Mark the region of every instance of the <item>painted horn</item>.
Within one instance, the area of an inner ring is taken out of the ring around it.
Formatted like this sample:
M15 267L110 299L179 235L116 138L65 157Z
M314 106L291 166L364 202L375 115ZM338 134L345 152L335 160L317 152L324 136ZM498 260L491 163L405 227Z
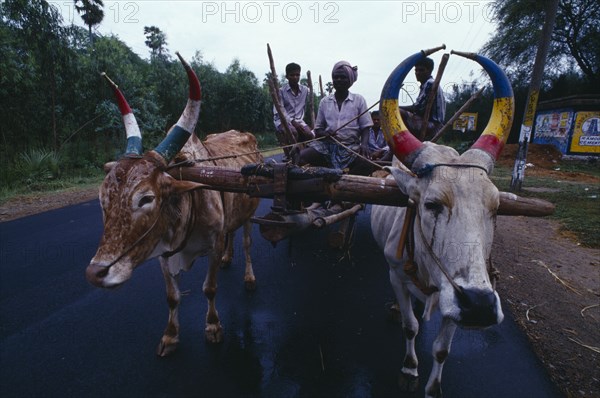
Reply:
M195 73L191 67L178 52L176 52L187 73L189 84L189 97L185 109L177 122L170 130L165 138L154 150L164 158L167 163L171 161L184 145L190 136L194 131L200 112L201 98L201 88L200 83Z
M143 154L142 143L142 139L140 130L134 115L123 94L115 83L103 72L101 74L109 83L117 99L118 106L122 115L123 124L124 124L126 132L127 142L125 153L125 157L139 157Z
M443 44L442 46L427 50L423 50L407 58L395 68L388 78L382 91L380 103L381 127L388 144L397 158L409 168L416 157L416 155L423 146L422 142L411 133L406 126L400 115L398 101L399 92L405 78L418 61L439 50L447 48Z
M480 64L489 75L493 85L494 93L494 100L492 112L488 123L478 140L472 145L470 149L479 149L484 151L490 155L494 160L497 160L509 136L512 125L514 113L514 94L510 82L501 68L491 60L483 56L473 53L467 53L452 50L450 54L455 54L475 61Z

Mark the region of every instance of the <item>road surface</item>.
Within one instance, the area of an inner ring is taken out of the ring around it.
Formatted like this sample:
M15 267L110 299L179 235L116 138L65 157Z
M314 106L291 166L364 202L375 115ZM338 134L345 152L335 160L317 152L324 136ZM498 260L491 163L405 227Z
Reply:
M206 268L206 259L197 260L192 270L181 277L181 289L185 292L180 309L181 331L179 350L170 358L157 358L154 353L168 318L163 278L156 258L137 268L131 280L121 288L109 291L92 287L84 278L84 270L95 252L102 230L101 212L97 200L0 224L0 397L46 397L386 397L421 396L432 362L430 351L440 319L423 323L417 347L420 358L421 387L417 394L401 394L396 382L404 351L401 326L389 318L385 307L393 300L386 265L371 236L369 224L369 207L357 216L357 229L350 257L340 261L341 253L326 246L328 229L313 231L273 247L258 234L258 226L254 226L253 260L258 284L255 292L245 292L243 285L243 262L240 238L236 238L237 254L231 267L220 272L217 305L224 331L224 342L213 346L204 341L205 300L201 288ZM484 331L458 330L443 375L444 397L562 397L508 313L503 324ZM262 200L258 215L268 213L270 200Z

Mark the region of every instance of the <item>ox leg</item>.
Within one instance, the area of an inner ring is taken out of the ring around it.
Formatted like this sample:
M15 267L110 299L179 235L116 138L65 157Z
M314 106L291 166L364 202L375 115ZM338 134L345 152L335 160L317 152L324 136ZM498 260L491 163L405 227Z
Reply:
M402 272L397 268L390 268L390 280L398 302L406 343L406 352L398 381L400 389L403 391L415 392L418 386L418 361L415 348L415 339L419 330L419 325L412 308L410 295L409 291L402 281L402 279L397 276L396 272Z
M244 281L246 290L252 291L256 289L256 279L253 270L251 258L250 253L250 248L252 243L251 230L252 226L249 220L244 223L243 228L243 243L245 259L245 270Z
M433 355L434 359L431 373L425 389L426 397L439 398L442 396L441 383L442 372L444 363L450 351L452 341L456 328L456 324L452 321L448 319L443 319L440 331L433 345Z
M221 260L221 268L226 268L230 266L233 258L233 250L235 234L235 231L225 234L225 250Z
M209 258L209 266L203 286L203 291L207 299L207 304L208 308L206 316L205 336L207 341L213 343L218 343L222 341L223 337L222 329L215 304L215 300L217 288L217 275L220 265L222 257L225 237L221 236L215 241L215 249L211 254Z
M172 353L176 349L179 342L179 331L178 310L178 306L180 302L181 296L178 284L179 275L173 276L169 270L167 259L160 257L159 259L166 285L167 301L169 309L169 316L166 328L157 349L157 355L164 357Z

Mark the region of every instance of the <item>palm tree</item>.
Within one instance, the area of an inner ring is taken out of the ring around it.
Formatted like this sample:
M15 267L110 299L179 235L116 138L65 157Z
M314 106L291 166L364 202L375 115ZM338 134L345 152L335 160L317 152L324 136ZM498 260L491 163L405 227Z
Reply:
M100 24L104 17L104 13L102 8L104 5L102 0L74 0L75 8L80 15L86 26L88 26L89 30L90 43L93 43L92 27Z

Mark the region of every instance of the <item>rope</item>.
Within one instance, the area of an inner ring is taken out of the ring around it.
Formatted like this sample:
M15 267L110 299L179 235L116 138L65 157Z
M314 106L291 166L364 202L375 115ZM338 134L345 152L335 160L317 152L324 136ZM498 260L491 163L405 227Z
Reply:
M281 149L295 147L297 143L291 144L268 149L223 156L199 159L187 160L170 165L167 169L178 167L190 164L190 162L199 163L224 159L235 158L242 156L259 154L271 151L274 149ZM303 141L303 144L309 143L315 141L322 140L326 138L332 138L336 143L380 169L383 169L383 167L349 148L334 137L335 134L342 129L355 120L359 118L381 102L377 101L360 114L345 123L334 131L331 135L320 137L305 141Z

